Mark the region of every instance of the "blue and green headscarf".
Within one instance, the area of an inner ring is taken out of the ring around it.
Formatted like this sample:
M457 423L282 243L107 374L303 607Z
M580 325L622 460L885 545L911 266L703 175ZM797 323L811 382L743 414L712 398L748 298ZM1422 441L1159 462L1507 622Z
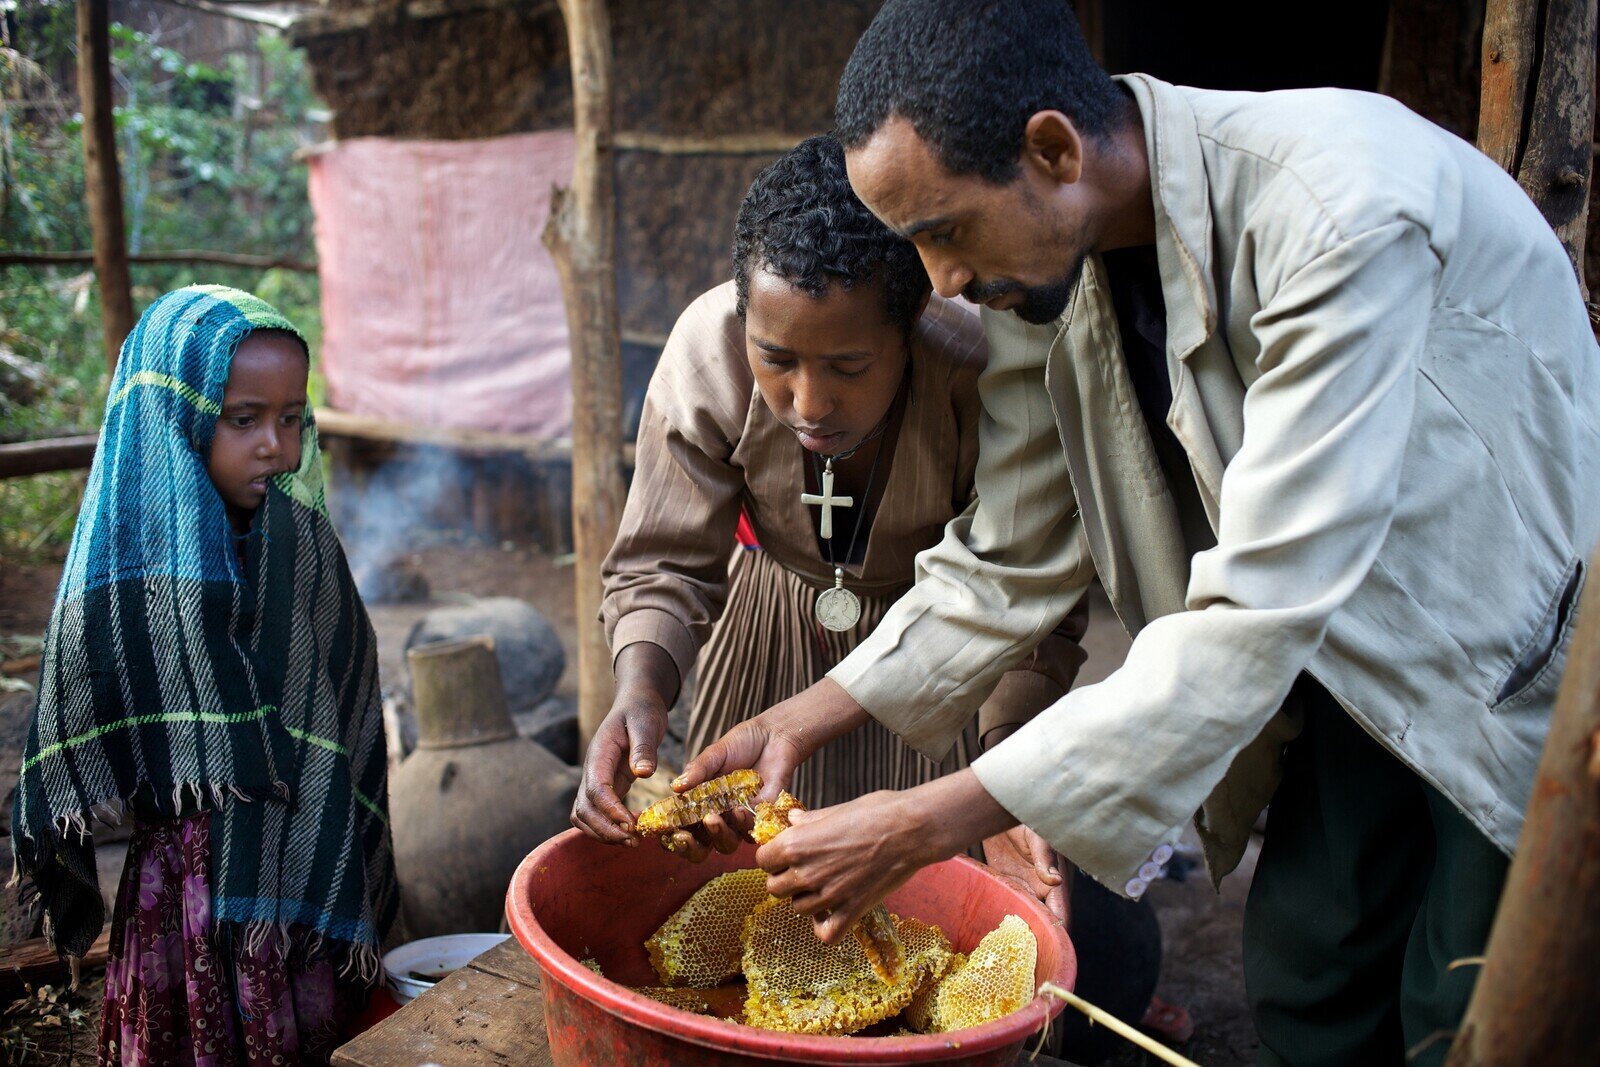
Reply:
M386 760L373 632L326 512L315 425L305 413L300 469L274 478L240 552L224 506L207 473L207 460L234 352L253 330L282 330L304 340L289 320L253 295L224 287L197 286L166 294L149 307L121 349L98 448L46 639L38 701L17 790L11 831L19 868L43 898L47 931L64 955L82 955L105 921L90 836L95 817L119 816L133 806L146 816L178 817L209 809L212 821L214 918L256 939L297 926L345 946L364 975L376 975L379 943L398 908L387 825Z

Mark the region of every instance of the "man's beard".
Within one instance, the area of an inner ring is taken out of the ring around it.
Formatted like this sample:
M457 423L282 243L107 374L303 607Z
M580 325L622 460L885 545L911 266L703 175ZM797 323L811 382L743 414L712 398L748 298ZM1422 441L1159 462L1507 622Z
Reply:
M1042 325L1060 318L1064 313L1081 274L1086 256L1079 255L1069 272L1057 280L1037 286L1028 287L1013 279L998 279L982 283L972 282L963 291L962 296L972 303L981 304L1016 291L1024 294L1021 303L1009 309L1025 322L1035 325Z

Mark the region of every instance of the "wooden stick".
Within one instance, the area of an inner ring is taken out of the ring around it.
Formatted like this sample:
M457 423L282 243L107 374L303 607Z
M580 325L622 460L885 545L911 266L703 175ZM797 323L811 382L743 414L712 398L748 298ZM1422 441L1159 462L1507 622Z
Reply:
M83 435L0 445L0 479L18 477L63 470L85 469L91 465L98 441L97 435Z
M1600 955L1600 749L1600 591L1596 581L1599 553L1589 563L1588 589L1579 605L1565 670L1517 849L1509 870L1487 948L1484 964L1447 1063L1448 1067L1518 1067L1522 1065L1592 1063L1600 1040L1600 969L1594 962Z
M1485 13L1478 147L1516 178L1556 232L1573 263L1585 300L1589 295L1583 271L1589 188L1594 161L1596 0L1489 0Z
M23 994L25 986L37 987L44 984L56 984L71 977L71 968L68 962L61 959L47 939L36 938L23 941L0 950L0 996L13 997ZM103 965L109 957L109 925L102 932L79 963L80 968L93 968Z
M121 186L116 149L110 61L108 0L77 0L78 71L83 122L82 139L85 157L85 187L94 251L94 261L101 299L103 338L108 369L114 369L123 340L132 330L135 320L128 266Z
M203 263L264 269L284 269L315 274L318 264L291 258L207 250L174 250L126 255L126 262L134 264ZM85 250L63 251L0 251L0 266L13 265L28 265L85 264L94 262L94 252Z
M614 694L609 650L598 618L601 600L601 565L617 533L625 495L622 473L621 410L621 363L615 264L615 208L610 25L604 0L560 0L571 56L576 151L572 187L555 190L543 239L558 269L567 308L571 353L573 405L572 523L577 564L575 577L577 626L580 742L585 745L609 710Z
M1038 993L1056 997L1082 1013L1093 1022L1103 1026L1173 1067L1200 1067L1195 1062L1170 1049L1122 1021L1110 1013L1082 999L1075 994L1047 981L1039 987Z

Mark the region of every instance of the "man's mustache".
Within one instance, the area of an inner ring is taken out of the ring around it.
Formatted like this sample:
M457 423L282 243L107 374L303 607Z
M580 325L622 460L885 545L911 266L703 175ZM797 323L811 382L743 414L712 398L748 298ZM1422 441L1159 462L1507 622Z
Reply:
M1016 280L1003 278L981 283L974 281L963 289L962 295L968 302L980 304L1014 292L1024 291L1026 287Z

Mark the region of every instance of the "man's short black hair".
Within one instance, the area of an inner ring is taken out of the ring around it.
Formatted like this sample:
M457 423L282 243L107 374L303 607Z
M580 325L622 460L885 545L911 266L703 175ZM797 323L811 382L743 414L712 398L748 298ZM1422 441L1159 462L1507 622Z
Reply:
M1103 138L1119 125L1126 105L1120 90L1092 57L1067 0L888 0L860 39L842 75L836 108L836 135L847 150L861 146L894 114L905 118L951 172L1006 184L1016 175L1028 118L1042 110L1061 111L1087 136Z
M848 182L842 145L830 134L808 138L757 175L743 201L736 222L732 263L737 292L737 311L742 320L747 313L750 271L764 268L820 299L833 283L849 289L862 282L881 280L886 291L888 319L910 332L931 285L914 246L887 228L859 201Z

